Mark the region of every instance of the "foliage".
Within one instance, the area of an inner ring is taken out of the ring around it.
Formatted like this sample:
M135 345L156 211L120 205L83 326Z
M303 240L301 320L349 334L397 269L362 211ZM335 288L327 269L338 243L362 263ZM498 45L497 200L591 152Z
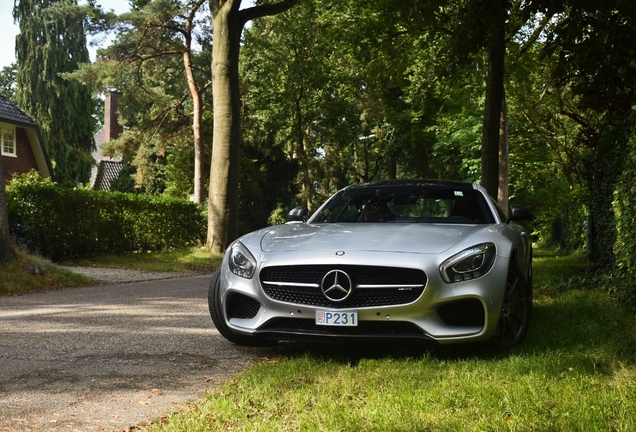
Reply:
M545 2L549 8L559 13L556 23L548 36L541 56L554 55L557 60L552 70L553 82L561 87L569 87L597 109L616 109L621 103L622 96L632 94L636 86L636 66L633 61L636 51L636 46L630 42L636 38L636 10L631 0L608 0L601 2L593 2L586 0L570 0L565 2Z
M206 175L209 167L210 149L204 143L211 141L211 123L202 111L210 106L210 55L211 33L203 1L172 1L156 0L135 3L131 11L114 19L116 39L109 47L99 50L96 63L83 65L76 71L64 77L91 85L99 92L107 92L114 88L123 94L118 120L127 128L121 137L104 145L105 153L111 155L123 154L129 168L134 168L136 188L146 193L161 194L165 191L171 196L187 197L199 185L199 199L204 195ZM198 167L200 178L195 182L195 167ZM171 167L166 170L167 158Z
M534 230L540 245L557 246L563 251L583 251L587 245L587 225L589 213L589 197L584 172L584 160L589 154L589 149L577 139L582 127L566 114L575 112L579 99L571 96L564 98L548 85L537 86L537 83L548 83L551 66L549 59L542 62L537 61L537 46L523 52L520 44L511 44L520 60L510 61L507 67L508 72L507 95L509 119L510 151L510 198L512 203L528 205L535 210Z
M636 67L632 60L636 54L636 46L628 42L636 36L635 11L630 1L616 0L598 3L581 0L573 0L560 4L556 3L548 5L558 13L539 58L551 57L552 64L550 85L561 89L561 99L575 99L579 103L561 111L579 124L576 141L586 148L583 164L579 169L588 191L591 241L589 246L591 258L611 267L615 262L614 255L615 242L622 242L616 235L616 223L612 202L623 167L631 125L627 122L636 88Z
M302 1L295 7L274 20L255 22L245 35L241 56L241 71L244 82L243 99L246 104L246 134L263 133L300 165L300 174L297 183L301 189L299 201L314 209L325 197L350 183L392 177L429 177L432 172L429 154L433 142L432 133L426 129L432 122L431 98L417 97L423 106L410 106L406 92L409 85L409 77L417 68L409 69L417 36L405 31L405 27L416 27L416 22L430 22L434 4L422 9L412 9L409 1L394 8L393 2L323 1ZM422 82L413 85L422 87Z
M92 116L93 106L90 89L77 82L66 81L60 74L73 71L81 64L89 61L85 32L83 21L58 13L49 13L48 6L75 6L77 1L47 0L20 0L15 3L13 16L19 22L20 32L16 39L16 49L18 64L15 100L19 106L32 116L39 124L48 153L52 161L55 176L62 184L75 185L88 182L92 161L94 120Z
M489 38L493 16L491 3L483 0L398 1L328 0L300 0L297 5L272 19L254 21L243 34L240 55L240 87L241 144L233 134L232 149L242 146L239 168L231 168L241 186L225 196L241 210L224 213L244 231L283 219L288 208L299 203L314 208L328 195L350 183L390 178L445 178L478 182L480 173ZM534 235L539 244L556 246L565 251L587 252L606 266L618 263L622 271L632 274L629 247L634 218L620 197L628 197L627 181L633 173L627 155L633 145L628 142L634 124L627 121L636 90L635 43L635 9L629 0L511 1L497 3L506 7L505 99L508 109L510 202L532 206L535 213ZM185 198L193 192L194 144L191 131L193 107L182 62L186 17L200 1L141 0L133 2L132 12L118 19L115 44L100 52L97 64L83 67L73 76L103 89L117 88L124 93L121 115L128 131L107 149L110 155L122 152L135 173L136 191ZM192 72L203 93L202 142L211 142L213 129L212 94L209 86L212 42L209 18L195 19L191 35L198 40L192 59ZM117 188L131 191L130 172ZM258 9L237 11L240 22ZM256 7L281 5L273 1L257 1ZM204 159L210 160L211 147L206 145Z
M611 267L614 263L614 245L617 240L616 221L612 206L613 194L618 184L619 178L624 166L626 150L626 142L623 129L616 126L608 126L602 133L598 139L598 146L587 161L586 171L590 196L590 208L592 239L589 249L589 253L592 260L599 261L603 266Z
M65 269L56 266L49 261L43 258L27 254L24 250L18 248L16 251L16 258L7 264L0 264L0 295L14 295L23 293L88 285L92 280L86 276L75 274Z
M616 216L617 241L614 246L614 251L616 258L617 266L621 274L632 277L636 276L636 186L634 180L636 177L636 130L633 130L630 137L626 153L625 164L624 168L617 182L617 186L613 198L613 209ZM636 298L636 284L632 283L632 291ZM636 105L632 117L636 120Z
M136 187L136 183L134 178L136 171L133 167L128 160L122 160L123 165L118 177L112 180L110 184L110 191L115 192L134 193L138 193L140 190Z
M0 94L1 94L11 100L13 100L16 89L17 64L13 63L8 66L4 66L0 72Z
M241 166L240 190L241 198L239 203L240 213L240 233L244 234L270 225L272 213L281 208L287 213L292 207L292 201L297 191L293 183L298 173L298 166L294 160L289 161L280 147L275 146L269 147L265 146L259 147L251 145L243 147Z
M188 201L171 198L161 198L145 195L63 188L53 184L21 184L15 181L7 189L10 222L18 225L17 240L30 251L55 260L109 253L115 254L130 251L158 250L199 244L204 240L205 218L197 205Z

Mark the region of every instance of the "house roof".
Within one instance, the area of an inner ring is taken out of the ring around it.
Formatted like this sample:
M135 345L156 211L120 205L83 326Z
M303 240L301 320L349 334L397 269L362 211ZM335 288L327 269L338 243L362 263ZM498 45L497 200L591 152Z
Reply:
M10 123L17 123L25 125L37 126L33 119L27 114L3 95L0 94L0 119L4 120Z
M95 190L105 191L109 191L111 182L119 177L119 175L123 168L123 162L117 161L101 160L98 165L94 183L91 184L91 188Z
M38 168L42 177L49 177L53 178L53 171L50 159L46 150L39 126L32 118L16 105L7 98L0 94L0 122L3 122L16 125L26 129L29 140Z

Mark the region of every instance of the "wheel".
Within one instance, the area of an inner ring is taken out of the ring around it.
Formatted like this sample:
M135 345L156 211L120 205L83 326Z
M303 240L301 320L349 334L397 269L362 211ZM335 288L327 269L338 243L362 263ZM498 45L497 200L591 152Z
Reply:
M509 270L506 285L506 289L502 309L499 320L498 326L491 340L495 345L505 347L512 347L521 343L525 337L528 330L530 318L532 310L532 287L528 285L520 270L513 264Z
M265 346L273 344L270 341L260 340L256 338L240 334L233 331L227 326L224 315L220 289L220 269L218 269L213 275L210 284L208 294L208 304L211 317L216 328L222 336L231 342L239 345L256 346Z

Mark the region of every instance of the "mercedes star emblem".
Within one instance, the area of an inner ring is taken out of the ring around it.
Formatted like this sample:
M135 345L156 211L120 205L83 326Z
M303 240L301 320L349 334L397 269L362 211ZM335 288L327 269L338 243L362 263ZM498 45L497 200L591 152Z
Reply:
M341 270L332 270L323 277L321 284L321 288L323 293L326 298L334 302L341 302L347 299L353 293L353 285L351 279L348 274Z

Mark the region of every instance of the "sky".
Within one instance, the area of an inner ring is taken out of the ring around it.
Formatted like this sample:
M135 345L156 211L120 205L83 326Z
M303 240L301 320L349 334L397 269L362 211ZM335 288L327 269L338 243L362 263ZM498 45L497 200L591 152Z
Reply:
M13 11L14 0L0 0L0 70L4 67L9 65L15 61L15 37L19 32L18 25L14 24L12 9ZM102 5L104 9L108 10L112 9L115 13L120 14L129 10L129 5L128 0L102 0L97 2ZM95 60L96 51L97 47L89 47L89 51L91 60ZM106 46L109 41L105 41Z

